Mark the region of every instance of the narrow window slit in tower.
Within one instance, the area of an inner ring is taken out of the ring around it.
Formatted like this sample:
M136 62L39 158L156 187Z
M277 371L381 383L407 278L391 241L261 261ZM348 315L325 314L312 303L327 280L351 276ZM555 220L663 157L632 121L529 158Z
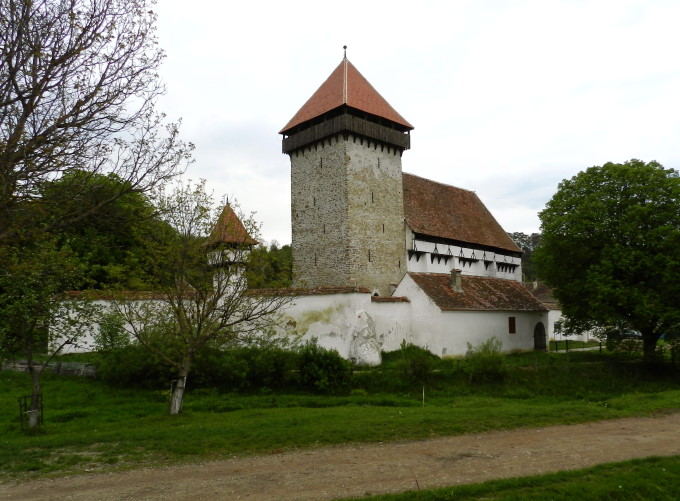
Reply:
M374 203L374 192L371 192L371 203Z
M368 261L371 262L372 260L371 255L371 251L369 248L368 253Z
M317 255L315 252L314 257L314 265L317 266Z
M385 233L385 225L383 222L382 227L382 232Z

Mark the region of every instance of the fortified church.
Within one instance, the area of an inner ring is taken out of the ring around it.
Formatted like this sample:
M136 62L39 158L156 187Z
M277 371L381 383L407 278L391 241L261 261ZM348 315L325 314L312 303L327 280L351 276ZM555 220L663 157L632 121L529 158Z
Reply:
M291 160L293 274L296 288L285 292L296 297L287 312L288 324L307 337L316 337L321 345L337 349L341 355L361 363L379 363L380 352L398 349L402 341L423 346L440 356L466 354L468 341L473 345L495 336L507 351L515 349L544 349L546 341L547 309L522 285L521 252L474 192L402 172L402 155L410 146L411 125L372 86L346 57L327 79L281 130L284 152Z
M397 350L403 342L419 345L442 357L465 355L469 344L475 345L494 337L501 341L504 351L545 349L549 310L522 285L521 252L473 192L402 172L402 155L410 146L411 126L368 82L345 57L331 75L280 131L283 136L283 152L291 157L291 205L294 288L265 292L293 297L283 313L285 325L306 339L316 338L321 346L337 349L341 355L360 364L380 364L381 352ZM207 243L211 249L256 244L227 204ZM83 347L74 351L88 350L94 333L87 334ZM154 301L153 294L132 300Z

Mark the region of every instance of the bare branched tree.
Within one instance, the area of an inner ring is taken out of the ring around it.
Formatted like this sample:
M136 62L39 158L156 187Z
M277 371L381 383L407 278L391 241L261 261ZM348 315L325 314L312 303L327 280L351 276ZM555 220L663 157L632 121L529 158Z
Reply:
M51 230L94 213L112 200L102 200L92 207L69 202L89 185L83 176L72 176L73 185L63 192L71 194L48 208L40 205L40 188L44 182L56 179L76 169L96 174L113 173L123 182L124 192L148 190L176 174L188 161L193 146L178 139L178 124L164 124L164 116L155 109L157 99L164 91L157 72L164 55L155 38L156 15L149 0L3 0L0 4L0 243L26 227L35 217L36 206L41 214L50 213L49 223L44 229ZM113 193L110 198L114 199L125 193Z
M13 256L0 262L0 352L22 352L27 358L34 382L31 411L34 416L40 374L47 363L35 360L33 353L43 353L55 325L64 325L64 318L72 318L55 298L71 281L64 261L69 254L59 254L57 232L66 225L99 213L101 209L128 193L148 191L177 174L189 162L193 145L180 141L178 124L165 124L165 117L156 110L157 98L165 91L157 73L165 53L156 45L154 0L0 0L0 256ZM99 197L87 196L97 176L110 175L116 188ZM53 196L43 196L48 183L61 181ZM57 343L49 355L56 356L64 345Z
M176 383L172 395L170 413L175 414L181 410L186 379L196 354L206 345L221 347L247 342L266 336L271 336L282 309L290 303L290 298L265 291L249 291L245 271L250 250L258 242L250 235L257 235L258 228L252 217L237 216L233 206L228 205L217 212L210 196L205 191L203 183L194 186L190 184L180 188L172 196L160 197L159 206L172 231L153 237L148 250L155 264L157 279L161 285L160 292L154 299L122 298L115 303L117 311L123 318L131 335L160 359L171 365L176 370Z

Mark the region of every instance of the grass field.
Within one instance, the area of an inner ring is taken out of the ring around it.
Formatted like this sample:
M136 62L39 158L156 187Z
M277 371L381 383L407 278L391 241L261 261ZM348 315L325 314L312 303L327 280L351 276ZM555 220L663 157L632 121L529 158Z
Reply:
M19 426L17 397L29 393L30 383L28 374L0 372L0 479L55 475L229 457L239 455L352 442L391 441L514 428L565 424L640 415L680 409L680 371L669 366L652 374L636 361L587 352L573 352L568 358L562 354L519 354L506 357L507 371L503 380L472 383L454 361L442 362L423 384L409 380L389 365L355 374L351 395L334 397L265 389L250 394L222 393L207 388L187 392L183 414L167 416L168 391L120 389L86 378L43 375L44 426L37 434L24 434Z
M377 496L366 498L372 501L405 501L409 500L426 501L507 500L597 500L671 500L680 499L680 456L659 458L651 458L601 465L592 468L535 476L485 482L480 484L459 486L425 491L417 491L394 495Z

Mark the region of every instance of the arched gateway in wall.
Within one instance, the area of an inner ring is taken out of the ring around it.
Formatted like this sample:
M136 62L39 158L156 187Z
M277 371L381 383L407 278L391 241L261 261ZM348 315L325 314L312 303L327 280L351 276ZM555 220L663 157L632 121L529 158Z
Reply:
M534 350L539 351L544 351L547 349L546 338L545 326L542 322L538 322L534 329Z

